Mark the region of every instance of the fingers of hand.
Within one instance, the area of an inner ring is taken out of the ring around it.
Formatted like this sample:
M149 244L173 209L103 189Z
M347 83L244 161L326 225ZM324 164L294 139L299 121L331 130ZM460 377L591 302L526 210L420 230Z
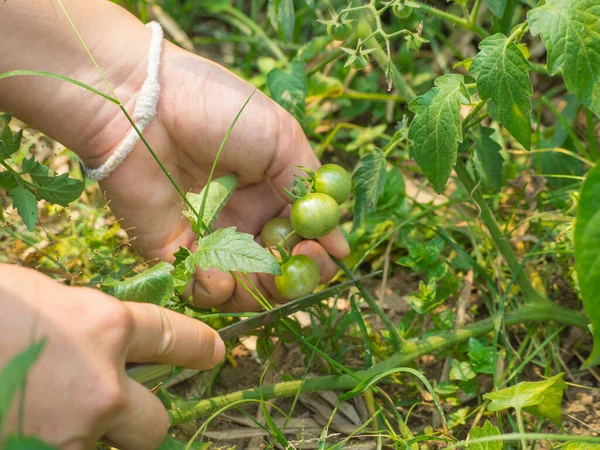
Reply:
M229 273L224 273L217 269L211 269L204 271L197 268L194 278L187 288L184 294L186 299L192 297L192 304L198 308L209 309L220 305L229 300L232 296L236 287L234 277Z
M338 227L335 230L325 236L318 239L319 243L332 255L338 258L344 258L349 255L351 250L347 240L342 232Z
M192 369L201 370L212 368L223 359L225 352L225 345L216 332L205 324L181 314L154 305L138 303L125 303L132 314L132 330L127 353L127 361L134 362L152 362L176 365Z
M150 450L158 448L164 439L168 431L169 425L168 415L164 407L155 395L141 385L128 378L125 382L123 404L117 415L117 420L114 426L104 437L109 442L122 450Z

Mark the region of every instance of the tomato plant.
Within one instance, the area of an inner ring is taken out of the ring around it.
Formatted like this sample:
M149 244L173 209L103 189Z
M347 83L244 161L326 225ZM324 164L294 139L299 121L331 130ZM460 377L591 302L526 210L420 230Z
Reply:
M264 363L279 341L297 342L297 365L284 372L285 381L267 386L258 378L251 389L232 386L232 394L190 401L161 391L175 427L243 402L334 390L346 391L328 414L354 420L352 397L359 396L371 414L368 424L357 413L356 430L373 424L373 445L430 446L442 438L445 445L474 447L484 444L495 449L564 444L565 450L576 450L581 440L598 443L563 417L575 385L595 385L594 373L585 371L600 363L600 266L600 168L600 9L596 0L486 0L435 2L416 0L357 1L253 0L247 2L165 1L151 7L177 22L183 33L172 38L222 61L289 112L297 122L324 166L297 179L289 218L267 221L260 235L265 246L322 238L339 225L351 245L351 256L341 261L336 280L381 270L375 282L358 283L353 291L309 310L304 322L289 320L259 333L257 352ZM0 171L0 183L7 221L0 242L7 254L68 280L63 266L122 298L140 302L151 286L155 302L195 317L231 322L234 318L190 307L184 291L195 270L215 268L233 274L259 272L273 275L276 288L289 300L314 292L319 281L319 268L311 258L295 255L280 264L248 234L232 228L214 230L215 221L231 197L246 192L235 175L216 179L203 192L186 194L186 214L196 235L194 251L180 248L172 265L163 264L123 280L135 267L130 253L112 251L125 245L125 239L110 227L98 236L92 223L118 223L112 216L89 217L89 205L74 203L84 184L45 168L21 144L35 141L8 129L9 116L3 116L0 159L13 170ZM356 441L350 432L335 441L331 428L318 429L319 448L350 448ZM264 419L267 445L286 447L286 436L269 417L280 413L267 407ZM57 228L54 213L68 207L73 216L90 219L60 229L52 239L46 233ZM270 308L247 278L239 277L237 289ZM82 235L86 243L73 259L72 243ZM561 435L537 434L551 427L561 427ZM142 3L126 2L139 16ZM598 407L590 406L589 416L598 415Z

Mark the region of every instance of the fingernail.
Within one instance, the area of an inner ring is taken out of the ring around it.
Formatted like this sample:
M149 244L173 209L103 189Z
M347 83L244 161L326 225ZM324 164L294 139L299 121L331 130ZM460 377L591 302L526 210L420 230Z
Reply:
M215 365L219 364L223 359L225 355L226 349L225 344L218 334L217 334L215 338L215 345L213 353L212 363Z

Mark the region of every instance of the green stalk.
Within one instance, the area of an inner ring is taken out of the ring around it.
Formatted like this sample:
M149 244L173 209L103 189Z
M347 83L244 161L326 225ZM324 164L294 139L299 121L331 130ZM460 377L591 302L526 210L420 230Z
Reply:
M489 33L481 27L475 23L471 23L470 21L447 12L437 8L433 7L419 1L413 0L414 3L418 4L421 10L433 16L457 25L466 30L471 31L475 33L482 38L489 36Z
M587 125L587 134L588 146L590 158L594 161L598 160L599 153L597 137L595 131L595 120L593 114L588 108L584 107Z
M495 217L484 198L479 189L476 189L476 184L468 172L464 162L459 158L455 166L455 170L461 183L470 194L472 198L478 206L480 211L480 217L486 226L498 249L506 261L526 299L530 301L539 300L542 298L533 287L526 273L521 269L519 261L508 241L505 235L501 230Z
M208 415L212 412L243 399L267 400L273 398L294 396L299 392L315 392L327 390L349 390L357 386L361 381L393 368L403 366L425 355L438 353L474 337L482 336L494 330L494 318L492 317L467 326L440 333L417 342L409 342L405 344L402 353L396 353L370 369L355 373L356 378L348 375L332 376L304 379L239 391L205 400L175 403L170 413L171 424L178 425ZM531 302L505 315L504 321L507 326L529 323L542 323L551 321L585 329L589 320L583 315L550 302Z
M407 83L402 74L395 65L390 60L385 50L380 45L376 39L370 39L364 43L364 47L375 50L373 53L375 59L382 69L386 70L389 66L391 78L396 88L400 91L401 95L405 98L407 103L415 98L416 94L410 85ZM366 20L360 20L358 27L358 36L364 39L372 34L372 29Z

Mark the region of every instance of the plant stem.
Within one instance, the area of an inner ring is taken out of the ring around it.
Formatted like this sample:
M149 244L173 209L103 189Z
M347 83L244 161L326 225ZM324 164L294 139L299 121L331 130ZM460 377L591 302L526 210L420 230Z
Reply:
M388 330L393 341L395 351L400 351L407 344L400 334L398 330L392 323L385 313L378 304L364 287L361 282L356 282L356 286L367 303L373 312L378 315ZM330 257L337 263L351 280L355 280L356 278L350 268L341 260L333 256Z
M421 10L433 16L455 24L461 27L466 30L471 31L475 33L482 38L489 36L488 32L475 23L472 23L464 18L458 17L452 14L418 1L414 0L412 1L418 4Z
M586 107L584 107L587 125L587 134L589 155L591 160L594 161L598 160L599 153L597 137L595 131L595 121L593 113Z
M516 408L516 412L517 424L519 431L519 432L522 436L525 432L523 420L522 416L522 412L520 408ZM521 440L521 446L522 450L527 450L527 443L524 437Z
M390 61L386 52L382 48L375 38L364 42L364 46L370 49L374 49L373 54L378 64L385 70L389 67L392 81L401 94L406 100L407 103L415 98L416 94L404 78L402 74L395 65ZM372 34L372 28L366 20L360 20L358 27L358 34L361 38L369 36Z
M429 354L435 354L466 341L470 338L484 335L494 330L494 318L492 317L467 326L440 333L417 342L409 342L405 344L402 353L396 353L386 360L367 370L356 372L356 378L346 375L311 378L281 383L232 393L200 401L178 402L174 404L170 413L171 423L177 425L205 416L218 409L243 399L267 400L273 398L293 396L300 392L314 392L328 390L348 390L357 386L360 381L374 376L390 369L408 364L417 358ZM531 302L506 314L504 319L507 326L529 323L541 323L551 321L581 328L587 328L588 320L585 316L547 301L548 302Z
M469 173L463 161L459 158L455 166L455 170L460 181L478 206L480 211L480 217L486 226L498 249L506 261L516 280L525 298L530 301L538 300L542 298L533 287L526 273L520 267L520 263L509 243L507 238L501 230L496 220L494 215Z

